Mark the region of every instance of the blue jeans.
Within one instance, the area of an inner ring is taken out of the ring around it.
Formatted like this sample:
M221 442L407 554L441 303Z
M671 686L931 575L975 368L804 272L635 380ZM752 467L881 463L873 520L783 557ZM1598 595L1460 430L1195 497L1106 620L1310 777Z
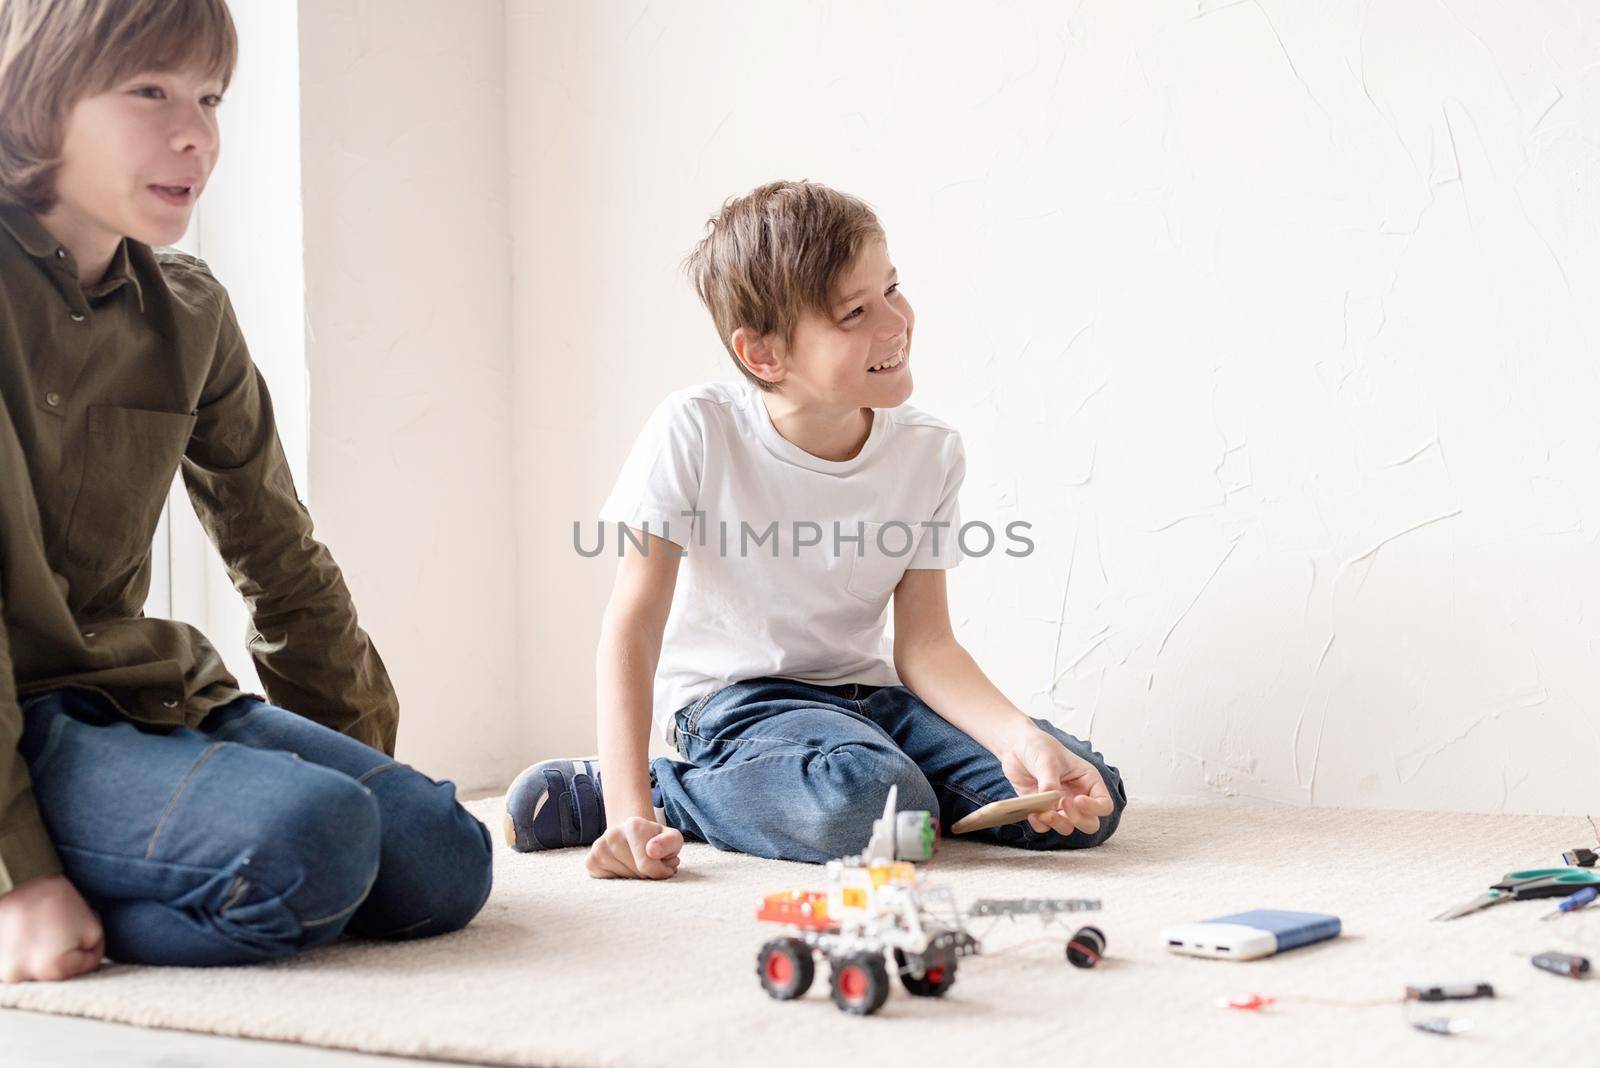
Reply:
M307 719L247 695L213 711L197 728L162 732L126 720L107 702L89 690L63 689L27 698L19 750L29 767L40 809L69 879L101 918L109 957L134 964L233 965L283 958L347 934L380 939L416 938L460 929L480 910L491 886L491 841L487 829L456 802L452 783L434 781L383 753Z
M932 811L945 829L986 803L1016 796L996 757L905 688L850 684L827 687L774 676L741 681L713 692L675 713L681 762L660 758L652 761L651 772L667 822L687 835L721 848L771 858L816 862L860 852L869 840L872 822L881 816L888 786L898 786L897 809ZM1037 850L1081 848L1100 844L1114 833L1127 801L1120 773L1089 746L1043 720L1033 721L1099 770L1116 807L1094 834L1034 831L1025 821L974 833L972 839Z

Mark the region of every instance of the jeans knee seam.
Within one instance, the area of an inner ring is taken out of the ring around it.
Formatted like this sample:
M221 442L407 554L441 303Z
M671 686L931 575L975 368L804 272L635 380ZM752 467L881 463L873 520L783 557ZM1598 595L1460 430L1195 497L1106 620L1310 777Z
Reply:
M811 743L787 738L772 736L764 736L749 738L708 738L697 734L685 733L685 737L694 738L709 747L724 745L732 746L767 743L801 747L818 754L830 752Z
M430 916L423 919L396 929L384 932L376 937L381 938L391 938L404 935L433 922L434 917Z
M169 800L147 844L145 859L153 859L157 841L168 820L188 785L204 764L226 743L214 742L205 749L186 774Z
M379 873L379 867L375 865L364 889L354 902L347 907L329 916L313 920L299 920L301 927L305 928L323 926L344 918L355 911L366 899L374 886Z
M397 761L390 762L368 770L354 780L359 784L364 784L370 779L383 772L391 770L399 766Z
M995 800L1004 800L1004 798L997 798L993 799L980 795L956 782L947 779L937 784L930 783L937 790L942 788L951 791L980 806L991 803Z

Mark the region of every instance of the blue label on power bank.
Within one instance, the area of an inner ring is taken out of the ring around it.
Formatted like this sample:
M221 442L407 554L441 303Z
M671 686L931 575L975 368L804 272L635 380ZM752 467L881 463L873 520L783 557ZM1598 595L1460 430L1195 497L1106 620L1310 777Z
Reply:
M1315 942L1336 937L1341 933L1341 923L1338 917L1331 915L1277 910L1256 910L1202 921L1208 923L1228 923L1250 927L1273 934L1278 952Z

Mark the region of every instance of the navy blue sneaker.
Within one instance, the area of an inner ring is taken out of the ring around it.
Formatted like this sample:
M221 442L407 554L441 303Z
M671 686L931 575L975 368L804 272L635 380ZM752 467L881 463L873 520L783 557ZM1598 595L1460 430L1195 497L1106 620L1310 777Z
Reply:
M552 759L533 765L518 776L508 790L503 828L506 842L517 851L524 852L590 845L604 833L606 826L598 757L584 760Z

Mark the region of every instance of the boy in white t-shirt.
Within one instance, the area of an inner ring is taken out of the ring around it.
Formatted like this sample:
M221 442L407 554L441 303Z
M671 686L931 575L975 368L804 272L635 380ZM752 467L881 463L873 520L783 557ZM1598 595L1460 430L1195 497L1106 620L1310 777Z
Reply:
M507 796L506 838L519 851L588 845L587 870L594 877L667 878L677 871L684 836L765 857L818 862L862 850L890 785L897 786L899 809L933 811L945 827L991 801L1048 789L1064 792L1057 809L977 836L1027 849L1095 846L1113 834L1127 801L1121 778L1088 744L1020 711L997 690L953 636L943 572L960 561L958 493L966 468L960 434L909 403L914 316L891 263L883 229L866 203L814 182L774 182L726 202L686 264L743 381L680 389L656 407L599 515L622 555L597 654L599 758L543 761L520 774ZM683 760L647 757L651 721ZM893 641L884 632L891 598L894 606Z

